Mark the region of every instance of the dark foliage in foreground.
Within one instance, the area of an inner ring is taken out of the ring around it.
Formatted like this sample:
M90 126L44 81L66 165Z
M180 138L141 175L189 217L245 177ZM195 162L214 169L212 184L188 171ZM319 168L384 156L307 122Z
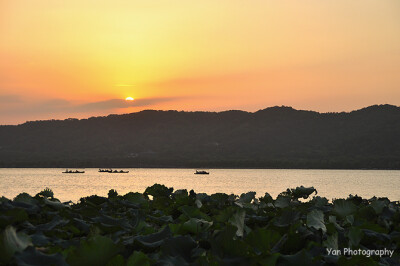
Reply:
M131 193L121 196L114 190L109 191L108 198L96 196L82 198L77 204L62 203L55 199L51 190L46 190L32 197L25 193L20 194L12 201L2 198L0 206L0 264L43 265L194 265L376 265L399 265L400 229L400 213L399 202L391 202L385 198L367 200L356 196L335 200L330 204L326 198L315 197L305 202L299 199L309 197L316 189L300 187L281 193L274 201L268 193L256 200L255 193L251 192L238 196L219 193L211 195L177 190L156 184L146 189L144 193ZM376 250L385 248L395 250L394 257L337 256L327 255L326 248L341 249L346 247Z
M289 107L272 107L252 113L240 111L212 112L146 111L123 115L114 115L79 120L75 119L28 122L17 126L0 126L0 167L94 167L98 168L105 167L121 168L132 167L174 167L213 168L218 167L239 168L359 168L400 169L400 107L388 105L366 107L349 113L322 113L296 110Z

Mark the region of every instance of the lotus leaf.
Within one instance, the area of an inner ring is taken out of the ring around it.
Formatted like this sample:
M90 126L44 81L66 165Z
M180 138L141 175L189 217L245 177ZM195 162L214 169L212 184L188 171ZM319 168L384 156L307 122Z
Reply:
M317 190L313 187L307 187L302 186L298 187L295 187L297 188L293 190L292 188L290 191L290 193L293 198L297 199L301 198L306 199L313 193L317 194Z
M112 189L109 198L94 195L82 198L78 203L61 203L47 190L37 194L34 198L23 192L13 200L0 200L0 264L40 265L227 265L398 265L400 258L400 203L383 198L363 199L357 196L329 201L316 195L309 201L299 199L308 197L314 193L314 188L299 187L287 190L274 199L267 193L258 200L254 192L244 193L239 197L222 193L208 194L184 190L176 190L157 184L146 189L145 193L131 192L121 197ZM345 247L368 249L391 249L395 251L393 256L350 257L327 255L326 247L334 249Z
M353 228L350 228L348 233L349 245L351 247L358 247L361 240L363 236L363 234L362 230L356 227L351 227Z
M338 236L337 232L332 235L329 235L325 241L323 243L325 247L329 249L338 250Z
M67 250L67 263L71 265L106 265L121 249L121 247L113 242L110 238L102 236L94 236L94 237L81 241L79 248L72 248Z
M151 264L151 260L147 257L147 255L142 252L138 251L136 251L128 258L126 266L134 266L139 265L148 266Z
M371 201L371 206L378 215L381 214L384 208L384 206L385 208L388 204L389 203L383 200L376 200L372 202Z
M246 238L245 242L249 244L255 250L256 254L264 253L265 254L269 253L274 246L280 239L281 237L278 232L275 231L262 228L260 228L251 232L250 232Z
M163 256L178 257L183 258L186 263L190 263L194 261L194 257L193 259L192 256L194 249L198 247L198 244L189 236L176 236L178 237L173 237L168 239L164 241L163 245L161 247L161 251L163 255Z
M240 208L229 220L229 222L233 225L237 227L236 235L241 237L243 236L244 228L244 223L246 212L245 210L241 209Z
M241 194L240 198L237 201L241 203L251 203L253 199L255 199L256 192L249 192Z
M213 222L209 222L205 220L195 218L191 218L183 224L182 228L183 232L187 232L195 234L197 234L208 229L212 226Z
M334 211L339 217L343 218L354 213L355 212L357 208L355 204L350 201L347 201L343 199L339 199L335 201L334 202Z
M164 229L156 233L151 234L143 236L138 236L133 238L133 243L138 243L139 246L144 248L147 249L154 249L160 247L166 239L172 237L172 234L170 229L167 225Z
M31 196L27 193L21 193L17 195L14 199L15 202L22 202L30 204L37 204L37 200L36 200Z
M276 217L274 221L274 225L278 227L286 227L296 222L300 219L300 212L291 210L285 210L287 209L283 210L280 216Z
M33 247L27 247L23 252L16 254L15 258L18 265L25 266L50 266L54 265L61 266L66 266L68 265L65 261L64 257L59 253L48 255L50 254L45 254L39 251Z
M107 264L107 266L125 266L125 260L123 256L121 255L117 255L111 259Z
M17 233L14 227L10 226L9 226L1 233L0 238L0 263L8 263L12 258L14 254L14 253L23 251L27 247L32 245L32 243L30 239L26 234L19 232Z
M311 212L307 214L307 226L311 228L315 228L317 230L321 229L325 233L327 229L326 228L324 220L324 215L322 211L318 210L312 210Z
M275 199L274 206L277 208L285 208L289 206L290 205L290 201L291 201L290 197L279 195L276 200Z
M280 256L278 261L278 265L293 266L308 266L317 265L317 264L313 262L311 254L304 250L302 250L297 253L292 255L284 255Z
M167 188L166 186L158 184L154 184L153 186L146 188L145 192L143 193L146 195L150 195L156 198L162 197L165 198L169 197L172 193L173 192L173 188Z

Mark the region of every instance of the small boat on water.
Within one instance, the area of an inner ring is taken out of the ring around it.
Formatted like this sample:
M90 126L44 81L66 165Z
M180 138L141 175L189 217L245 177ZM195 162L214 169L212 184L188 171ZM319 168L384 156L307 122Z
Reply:
M193 174L207 174L208 176L209 172L202 170L195 170L197 171Z
M117 171L119 170L114 170L108 173L129 173L129 171L125 171L121 170Z
M80 173L85 173L85 171L71 170L66 169L64 172L61 173L75 174Z
M112 169L111 168L109 169L99 169L98 173L99 172L109 172L107 173L112 172Z
M129 173L129 171L119 170L112 170L111 168L109 169L99 169L98 173L99 172L114 173Z

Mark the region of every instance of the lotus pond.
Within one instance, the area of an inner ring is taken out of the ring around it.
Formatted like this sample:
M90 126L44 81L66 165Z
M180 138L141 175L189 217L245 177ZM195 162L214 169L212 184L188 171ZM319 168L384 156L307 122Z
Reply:
M78 203L57 201L50 189L46 189L34 196L22 193L12 200L0 198L0 264L5 265L190 265L400 265L400 213L399 202L392 202L386 198L363 199L357 196L350 196L346 199L336 199L331 202L324 198L317 196L314 188L299 187L282 192L275 200L267 192L262 198L255 198L255 192L249 192L239 196L220 193L210 195L183 190L175 190L156 183L141 193L118 194L116 190L110 190L108 197L92 196L81 198ZM342 250L346 248L357 250L394 250L393 256L335 255L326 250Z

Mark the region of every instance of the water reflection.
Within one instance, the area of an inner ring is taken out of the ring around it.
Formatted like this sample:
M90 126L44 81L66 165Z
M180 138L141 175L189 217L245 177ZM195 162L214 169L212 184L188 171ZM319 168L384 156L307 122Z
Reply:
M120 195L132 191L143 192L145 188L156 183L163 184L176 189L193 189L197 192L214 193L219 192L239 194L250 191L255 191L258 197L263 196L266 191L275 197L281 192L287 189L302 185L307 186L314 186L318 191L318 195L323 196L329 199L343 197L353 194L368 198L374 196L387 197L392 200L400 200L400 171L390 170L304 170L260 169L210 169L210 175L194 175L194 169L127 169L129 173L119 174L99 173L97 169L85 169L85 173L77 175L62 174L63 169L14 169L2 168L0 172L0 195L10 198L14 197L22 191L34 195L49 186L54 192L56 197L63 201L71 200L75 202L81 197L96 194L105 197L110 189L116 189Z

